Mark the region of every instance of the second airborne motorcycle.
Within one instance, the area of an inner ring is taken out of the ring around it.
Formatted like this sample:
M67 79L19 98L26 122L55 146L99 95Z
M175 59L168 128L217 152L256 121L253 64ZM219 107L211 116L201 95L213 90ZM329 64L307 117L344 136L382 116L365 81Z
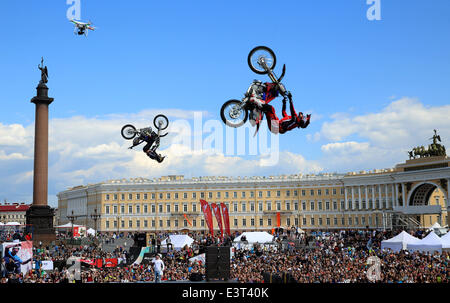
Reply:
M165 136L169 133L161 134L161 131L167 128L169 124L169 120L165 115L159 114L154 119L153 123L158 132L154 132L151 127L143 128L138 130L131 124L124 125L121 131L122 138L129 140L133 139L133 145L128 149L131 149L136 146L144 142L148 143L144 146L143 150L151 159L155 160L160 163L166 158L155 152L160 144L160 138Z
M278 79L273 70L276 65L276 55L269 47L263 46L258 46L251 50L248 56L248 64L251 70L258 74L267 74L273 83L264 83L258 80L254 80L241 100L232 99L224 103L220 110L221 118L226 125L235 128L242 126L248 119L253 126L257 126L255 133L257 132L261 121L263 117L263 112L255 103L250 101L252 96L256 96L267 104L277 97L280 93L284 98L288 92L281 82L285 74L286 68L284 64L281 75Z

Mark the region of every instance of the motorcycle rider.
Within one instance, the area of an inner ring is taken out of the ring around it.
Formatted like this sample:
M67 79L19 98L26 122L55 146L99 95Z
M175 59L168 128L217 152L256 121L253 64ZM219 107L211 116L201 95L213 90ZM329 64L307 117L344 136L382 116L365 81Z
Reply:
M144 142L148 143L144 146L143 150L151 159L155 160L160 163L164 160L165 156L161 156L161 154L156 153L156 149L159 147L159 143L160 143L158 135L153 131L152 130L150 126L149 127L141 129L140 132L140 136L135 138L133 141L133 145L128 149L131 149L136 146Z
M253 103L266 114L269 130L273 133L278 133L282 134L295 128L306 128L310 123L311 114L307 114L306 119L301 111L297 116L293 105L291 93L288 91L283 98L283 103L282 112L283 118L280 120L276 115L274 107L268 104L266 100L270 101L279 95L278 85L274 83L264 83L266 90L262 95L257 93L254 89L249 101ZM286 112L286 100L288 97L290 104L290 117Z

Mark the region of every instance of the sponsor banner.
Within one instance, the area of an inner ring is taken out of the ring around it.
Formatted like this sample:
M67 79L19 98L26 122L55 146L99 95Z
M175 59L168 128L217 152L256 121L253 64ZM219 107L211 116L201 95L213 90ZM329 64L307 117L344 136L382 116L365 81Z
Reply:
M15 267L14 271L17 273L21 273L25 274L30 270L32 270L33 262L32 263L33 254L32 245L32 241L18 241L14 242L10 242L2 243L2 256L7 264L11 260L15 263Z
M46 261L42 261L42 264L41 269L47 271L53 271L54 267L53 261L49 260L44 260Z
M221 216L220 207L215 203L211 203L211 207L213 210L221 233L221 238L223 238L223 229Z
M222 214L225 228L225 232L229 235L231 235L230 229L229 214L228 209L225 203L220 203L221 208L222 210Z
M105 258L104 261L105 259L104 266L107 267L117 267L118 263L118 262L117 258Z
M212 212L210 207L208 203L204 200L200 200L201 204L201 207L205 217L205 220L209 229L211 235L215 234L214 233L213 229L213 225Z

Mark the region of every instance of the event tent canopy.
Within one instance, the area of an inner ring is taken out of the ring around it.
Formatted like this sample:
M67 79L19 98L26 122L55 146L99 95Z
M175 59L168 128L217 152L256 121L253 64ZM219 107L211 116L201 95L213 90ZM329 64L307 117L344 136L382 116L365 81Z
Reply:
M205 253L202 253L202 254L195 256L189 259L190 262L201 262L201 264L205 264Z
M241 234L241 235L234 239L234 242L240 242L243 235L244 236L245 234L245 237L249 244L256 243L268 243L273 241L273 235L270 234L266 232L245 232Z
M404 231L400 233L392 238L387 240L383 240L381 243L381 249L389 249L395 252L397 252L403 249L407 249L407 245L410 243L415 243L420 241L421 240L411 235Z
M170 242L173 246L173 249L177 250L181 250L185 245L191 246L194 241L195 240L187 235L169 235L170 241ZM166 239L160 243L162 244L160 245L166 245L167 243L167 239Z
M74 224L72 225L72 223L67 223L63 225L56 226L56 228L71 228L72 226L74 227L80 227L81 225Z
M448 233L442 236L441 239L442 245L442 249L450 249L450 232L448 232Z
M9 222L4 225L6 225L10 226L21 225L20 223L16 222Z
M94 229L90 228L87 230L87 234L90 235L94 235L95 237L96 231Z
M432 230L441 228L441 225L437 222L436 221L433 225L428 228L428 230Z
M407 245L407 249L412 251L433 252L435 251L442 252L442 239L433 232L430 232L426 237L419 241L418 242L410 243Z

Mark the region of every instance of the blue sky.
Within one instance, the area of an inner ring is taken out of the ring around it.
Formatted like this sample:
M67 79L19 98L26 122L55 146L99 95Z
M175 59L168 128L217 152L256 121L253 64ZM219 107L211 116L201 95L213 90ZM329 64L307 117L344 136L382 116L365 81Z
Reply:
M432 134L432 128L439 128L445 141L450 135L450 125L440 115L448 110L450 91L450 17L450 2L446 0L381 0L381 21L368 21L365 14L369 6L365 0L315 1L239 1L235 0L223 1L117 1L81 0L81 19L91 20L98 29L87 37L74 35L72 26L65 17L69 5L63 0L25 1L0 1L0 20L3 30L0 56L2 63L0 109L0 126L18 125L30 130L34 121L34 106L28 101L33 97L39 78L38 64L42 55L48 67L50 94L56 101L51 105L50 118L70 121L76 116L104 121L111 115L132 115L146 110L171 109L209 112L209 119L219 119L219 107L228 99L241 98L251 81L256 78L266 81L267 77L253 74L245 62L249 50L258 45L267 45L276 52L278 60L277 73L284 62L288 66L284 82L294 97L297 111L313 112L312 124L305 130L297 130L280 137L280 150L300 155L305 161L304 166L310 168L308 161L316 163L325 171L344 171L390 167L405 159L405 149L415 144L424 144ZM0 180L14 174L19 168L25 173L32 169L32 159L8 160L8 155L22 152L18 146L0 142L0 157L3 151L6 160L0 162ZM349 163L336 159L329 163L330 156L324 152L329 146L341 149L334 154L360 151L342 149L351 146L358 146L382 156ZM373 134L391 131L389 124L381 129L376 123L387 114L407 116L395 129L401 137L396 138L395 131L386 143ZM0 184L0 194L12 199L21 199L19 193L29 187L30 180L28 176L18 187ZM76 179L83 183L102 181L106 176L92 174ZM50 164L73 157L72 153L50 154ZM410 125L430 114L439 115L417 126L423 133L418 134ZM358 129L344 134L330 135L338 128L356 124ZM71 178L57 186L50 180L52 195L70 185ZM188 167L171 166L167 171L188 174ZM267 171L277 173L293 172L280 166ZM247 170L238 172L247 175L267 172ZM102 138L97 136L91 144L96 146L102 143ZM388 148L394 141L398 157ZM348 119L348 124L339 124L343 118ZM91 160L89 165L94 168L97 162ZM275 102L276 109L280 109L280 102ZM70 168L60 171L68 174ZM408 113L408 108L418 108ZM366 125L363 121L374 121Z

